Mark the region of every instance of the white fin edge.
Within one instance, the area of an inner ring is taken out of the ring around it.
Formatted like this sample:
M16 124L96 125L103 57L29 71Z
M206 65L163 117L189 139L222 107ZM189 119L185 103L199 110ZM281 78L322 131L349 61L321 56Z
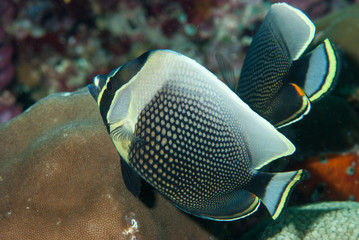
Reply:
M301 56L313 39L315 34L315 27L311 20L300 10L289 5L285 3L276 3L272 5L266 18L271 19L269 20L273 21L272 27L282 34L279 35L283 37L290 53L292 60L297 60Z

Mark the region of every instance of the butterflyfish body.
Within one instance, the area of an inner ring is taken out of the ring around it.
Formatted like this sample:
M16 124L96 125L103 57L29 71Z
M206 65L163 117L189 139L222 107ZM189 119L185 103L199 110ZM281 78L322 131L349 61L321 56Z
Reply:
M212 73L195 61L179 53L169 50L152 50L129 63L114 70L108 75L100 75L94 78L94 83L89 86L90 92L97 102L104 122L111 138L122 159L122 171L126 186L135 195L139 195L141 188L141 178L151 185L183 211L201 217L221 221L227 221L242 218L256 211L262 201L274 219L278 217L282 210L292 188L301 178L303 170L280 173L267 173L258 171L261 167L278 158L292 154L295 150L293 144L267 121L256 113Z
M315 27L311 20L301 11L285 3L277 3L272 5L262 24L253 39L244 61L239 79L235 79L232 66L221 54L216 55L217 61L223 77L234 92L256 112L277 127L281 127L301 119L310 109L310 103L319 99L324 96L332 90L338 73L338 59L335 48L328 38L311 51L307 50L315 34Z

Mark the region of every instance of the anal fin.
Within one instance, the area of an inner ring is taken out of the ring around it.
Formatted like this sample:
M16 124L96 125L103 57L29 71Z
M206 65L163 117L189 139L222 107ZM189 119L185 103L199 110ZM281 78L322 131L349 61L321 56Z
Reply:
M232 221L246 217L254 213L258 208L260 204L259 198L252 193L242 189L237 190L225 195L220 195L215 197L211 199L211 202L220 203L215 205L210 208L204 209L185 209L180 206L176 205L179 209L191 214L202 218L209 219L217 221Z
M278 94L272 101L265 112L262 117L266 119L277 128L287 125L299 120L306 114L310 111L310 102L308 98L301 88L295 84L291 83L282 87Z

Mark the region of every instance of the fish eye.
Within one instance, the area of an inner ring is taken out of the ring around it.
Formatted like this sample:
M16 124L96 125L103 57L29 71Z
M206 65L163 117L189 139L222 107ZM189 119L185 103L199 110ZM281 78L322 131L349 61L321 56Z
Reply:
M108 82L107 85L107 89L111 91L113 86L112 87L112 83L110 82Z

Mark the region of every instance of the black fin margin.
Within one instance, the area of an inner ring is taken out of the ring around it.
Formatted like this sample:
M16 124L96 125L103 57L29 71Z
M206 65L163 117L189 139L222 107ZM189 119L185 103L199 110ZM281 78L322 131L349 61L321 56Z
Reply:
M285 126L301 119L304 115L308 113L310 109L310 101L300 87L293 83L285 85L273 99L267 108L266 111L262 113L262 117L266 119L273 125L278 128Z

